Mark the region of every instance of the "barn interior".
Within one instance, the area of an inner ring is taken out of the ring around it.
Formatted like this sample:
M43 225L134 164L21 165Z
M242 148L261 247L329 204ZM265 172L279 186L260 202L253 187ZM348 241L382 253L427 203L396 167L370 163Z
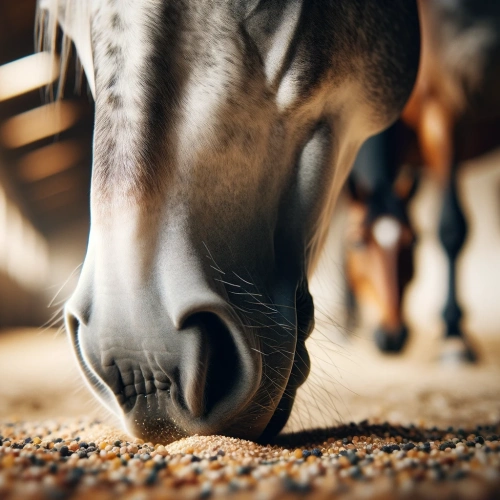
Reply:
M284 432L290 438L286 445L275 444L273 450L298 449L316 441L304 438L303 432L312 429L343 429L348 422L411 426L423 429L466 429L477 437L486 427L495 460L478 464L486 471L465 488L446 490L437 479L417 492L424 498L440 498L460 490L461 498L494 498L500 489L500 444L494 435L500 422L500 314L498 286L500 276L500 149L494 149L461 164L458 172L459 192L469 225L466 244L458 265L458 295L465 311L463 326L478 355L477 363L443 363L440 358L443 348L441 311L447 294L448 269L437 235L439 209L443 194L435 180L424 176L409 209L417 234L415 276L404 293L403 310L411 334L407 345L400 354L380 353L373 341L374 312L368 307L359 312L353 325L346 316L346 277L344 258L348 194L341 194L326 247L311 284L316 306L316 327L308 344L313 367L308 380L300 390L292 415ZM90 222L89 205L92 153L93 101L83 75L77 71L69 71L62 99L56 101L46 88L60 76L48 56L34 51L35 0L5 0L0 3L0 435L8 436L19 423L53 429L69 429L68 436L87 422L103 421L102 441L134 439L123 434L120 422L99 404L83 381L61 323L62 306L76 285L85 253ZM0 440L0 490L21 498L44 498L39 488L15 489L14 482L24 477L41 485L39 477L7 475L6 446ZM325 486L300 489L300 481L288 484L285 494L326 496L327 487L348 498L349 492L337 479ZM167 453L188 455L208 453L203 444L173 443ZM365 499L393 492L390 481L375 487L376 480L363 484ZM216 479L198 491L189 482L189 495L226 494ZM267 494L267 498L278 498L283 489L259 490L260 476L245 491L247 495ZM125 498L131 491L108 484L100 493ZM75 483L65 489L66 497L85 498L85 490ZM168 491L184 499L182 480ZM402 496L414 491L407 484ZM220 449L230 445L221 437ZM73 55L69 67L78 66Z

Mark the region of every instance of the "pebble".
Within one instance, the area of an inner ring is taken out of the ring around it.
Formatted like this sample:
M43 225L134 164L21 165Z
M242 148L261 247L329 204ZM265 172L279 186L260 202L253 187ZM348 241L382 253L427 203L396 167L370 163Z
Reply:
M273 500L287 494L304 496L343 494L371 485L375 490L380 487L380 498L412 498L416 488L438 484L453 488L448 498L482 498L475 487L480 480L494 491L500 489L500 448L498 425L472 431L414 427L392 426L388 424L351 424L333 429L330 435L311 437L311 442L292 447L293 437L279 437L285 447L274 445L263 446L247 441L217 436L195 436L169 444L117 439L113 432L103 433L103 426L97 422L72 428L59 424L32 425L20 422L12 425L0 424L0 498L19 499L32 498L25 493L32 490L37 492L36 500L54 500L68 498L75 492L78 499L103 498L102 493L107 488L118 497L126 500L170 497L175 498L213 498L236 492L255 492L255 496Z
M62 446L59 450L60 456L62 457L66 457L70 455L70 451L68 447L69 446Z

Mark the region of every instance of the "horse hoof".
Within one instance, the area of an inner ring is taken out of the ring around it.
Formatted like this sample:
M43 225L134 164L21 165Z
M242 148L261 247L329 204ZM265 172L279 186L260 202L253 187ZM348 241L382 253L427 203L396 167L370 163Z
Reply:
M477 360L477 356L473 349L470 347L464 339L458 337L452 338L454 337L445 339L445 341L441 352L440 359L441 363L445 365L458 365L471 363L475 363Z
M406 326L402 326L398 331L390 332L382 328L377 328L374 334L375 343L381 352L388 353L397 353L401 351L405 345L407 341L408 337L408 329Z

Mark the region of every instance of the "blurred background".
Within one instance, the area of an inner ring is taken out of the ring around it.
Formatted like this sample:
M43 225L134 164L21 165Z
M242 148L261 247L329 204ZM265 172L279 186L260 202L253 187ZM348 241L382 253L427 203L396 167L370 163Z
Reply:
M89 222L89 194L93 105L84 84L79 96L73 90L77 85L75 71L70 71L66 86L67 98L55 104L46 93L46 86L58 78L57 67L46 54L34 54L35 0L9 0L0 2L0 327L25 326L40 326L50 319L56 308L47 307L68 277L68 290L61 290L61 296L67 295L73 284L79 273L75 269L83 261Z
M61 307L76 285L86 247L89 225L89 199L93 103L85 82L80 81L72 59L63 99L54 103L44 89L60 76L47 54L34 54L35 0L1 0L0 5L0 419L13 418L95 415L103 416L103 411L84 388L65 337L57 334ZM458 191L469 225L469 234L458 263L458 295L464 310L463 328L476 347L480 359L476 365L444 367L438 361L443 326L440 315L447 295L448 266L437 236L438 217L443 193L435 178L423 176L408 211L418 237L415 253L415 276L404 292L402 310L410 331L410 341L401 355L389 355L379 352L373 344L373 313L363 310L352 325L346 316L345 238L349 200L346 192L339 201L327 246L311 285L317 308L317 328L309 344L314 370L301 394L289 428L330 424L339 419L386 418L408 422L423 418L436 423L500 420L500 213L500 149L493 149L461 164L458 173ZM467 417L464 413L464 398L477 410ZM317 401L328 404L320 410Z

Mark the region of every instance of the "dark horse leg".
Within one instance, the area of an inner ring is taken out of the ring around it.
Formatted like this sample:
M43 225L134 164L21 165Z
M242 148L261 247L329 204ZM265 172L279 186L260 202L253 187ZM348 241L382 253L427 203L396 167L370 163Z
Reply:
M467 233L467 225L458 196L457 187L457 169L455 164L451 170L448 184L445 189L439 226L439 237L447 257L449 274L448 283L448 294L442 315L445 325L445 349L442 354L442 360L446 362L474 362L477 357L466 341L461 327L462 311L457 299L456 274L456 262L465 241Z

